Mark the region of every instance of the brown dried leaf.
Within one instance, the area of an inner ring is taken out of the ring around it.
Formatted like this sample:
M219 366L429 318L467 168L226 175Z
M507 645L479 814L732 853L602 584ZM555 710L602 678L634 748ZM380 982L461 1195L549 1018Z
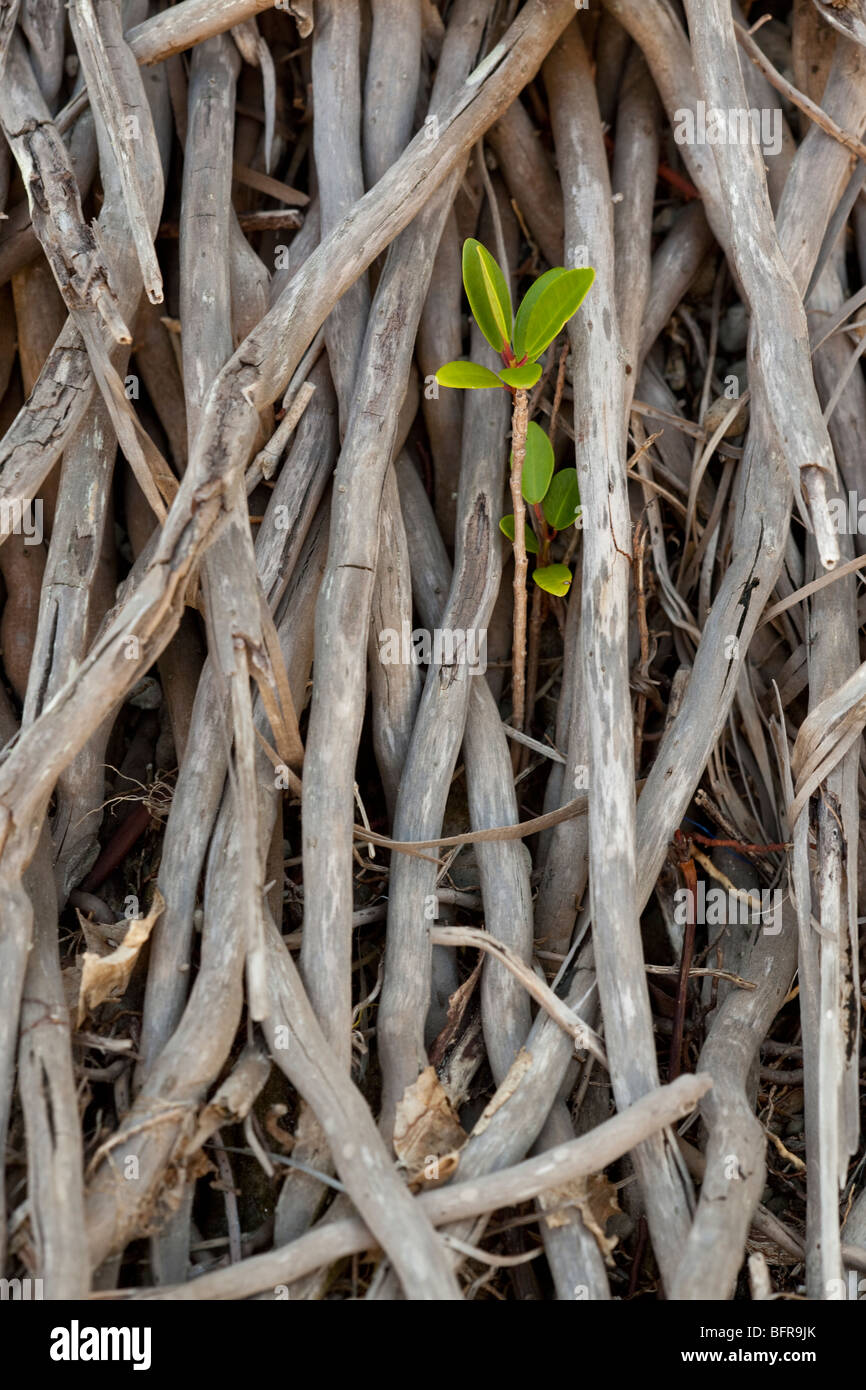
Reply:
M128 983L141 948L148 939L154 924L164 909L164 900L157 889L150 912L144 917L131 921L121 944L107 955L87 950L81 961L81 977L78 1000L77 1025L80 1028L88 1014L112 994L122 993Z
M129 924L128 920L108 924L92 921L76 908L79 926L84 937L86 951L102 958L113 952L124 940Z
M85 954L89 953L101 958L106 957L120 945L128 929L128 921L108 924L93 921L76 908L76 914L85 944ZM77 1016L81 991L84 955L79 955L74 964L62 970L62 983L66 1005L70 1018Z
M448 1049L454 1042L468 1005L480 976L484 961L481 955L474 970L449 998L446 1022L430 1049L430 1059L433 1066L440 1065Z
M397 1107L394 1134L394 1148L400 1162L416 1180L428 1168L428 1175L441 1181L442 1158L446 1156L455 1160L449 1167L452 1173L456 1167L456 1152L462 1147L467 1137L434 1068L430 1066L420 1074L415 1083L407 1087ZM438 1166L433 1170L429 1160L439 1160Z
M616 1194L616 1188L602 1172L572 1181L557 1188L552 1188L540 1195L539 1203L543 1211L552 1213L545 1218L549 1229L571 1224L572 1218L567 1208L576 1208L588 1230L592 1233L607 1264L612 1265L612 1252L619 1238L605 1236L605 1228L610 1217L621 1211Z
M439 1156L429 1155L422 1169L409 1180L409 1188L414 1192L431 1190L448 1182L455 1174L459 1164L460 1158L459 1150L454 1150L447 1154Z

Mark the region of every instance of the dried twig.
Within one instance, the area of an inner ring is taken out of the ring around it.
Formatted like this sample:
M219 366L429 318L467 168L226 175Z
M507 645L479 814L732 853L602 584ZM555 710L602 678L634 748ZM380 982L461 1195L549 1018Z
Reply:
M498 1173L422 1195L417 1202L436 1225L445 1225L523 1201L547 1189L598 1171L635 1146L690 1111L708 1086L705 1078L681 1077L676 1083L647 1094L632 1107L581 1138ZM349 1220L322 1227L280 1251L252 1258L233 1270L205 1276L194 1284L153 1292L155 1298L240 1297L290 1282L345 1255L370 1247L371 1234L360 1221Z
M775 25L732 1L605 0L587 14L567 0L372 0L184 0L163 8L146 0L0 0L0 652L0 672L17 710L0 702L0 1118L12 1215L0 1221L4 1279L34 1274L50 1297L538 1298L628 1301L662 1285L666 1299L746 1297L746 1258L754 1298L839 1298L866 1264L860 1194L860 806L866 675L859 644L866 387L861 376L865 250L866 7L859 0L774 6ZM592 291L518 407L510 468L504 392L436 390L441 362L487 351L467 335L459 262L465 237L493 247L519 299L549 266L594 266ZM545 537L543 557L574 570L567 603L535 587L527 638L526 554L503 582L502 510L521 516L524 415L548 429L556 469L578 466L581 525ZM91 1011L86 1033L71 1031L66 1005L117 947L143 900L149 942ZM612 1262L600 1168L628 1152L625 1201L636 1227ZM200 1198L214 1159L226 1204ZM675 1143L669 1125L687 1112L692 1142Z

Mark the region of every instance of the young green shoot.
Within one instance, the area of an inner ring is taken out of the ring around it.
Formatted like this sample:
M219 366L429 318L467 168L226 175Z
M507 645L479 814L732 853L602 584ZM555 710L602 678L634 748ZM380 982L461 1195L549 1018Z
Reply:
M569 467L556 472L551 443L538 425L528 420L528 392L539 380L542 369L538 361L582 303L595 277L593 268L554 268L537 278L514 315L507 280L497 261L483 245L471 238L464 242L462 258L463 284L473 316L488 343L501 356L502 366L496 371L467 360L450 361L438 369L436 379L440 385L462 389L506 389L512 395L512 447L510 477L513 512L500 520L500 528L512 543L514 552L514 604L512 698L514 728L523 730L525 714L526 582L528 552L539 558L533 572L534 583L545 592L560 596L567 594L572 576L567 565L550 562L550 547L558 533L576 522L581 510L576 470ZM533 528L526 523L526 506L531 509Z

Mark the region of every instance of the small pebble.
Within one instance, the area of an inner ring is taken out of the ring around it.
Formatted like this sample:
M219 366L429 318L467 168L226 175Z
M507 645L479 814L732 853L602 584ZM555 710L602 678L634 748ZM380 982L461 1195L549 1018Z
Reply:
M713 401L704 416L702 424L708 438L712 436L721 425L731 409L737 406L737 398L732 399L722 396ZM748 404L742 403L724 433L724 438L731 438L744 432L748 419Z

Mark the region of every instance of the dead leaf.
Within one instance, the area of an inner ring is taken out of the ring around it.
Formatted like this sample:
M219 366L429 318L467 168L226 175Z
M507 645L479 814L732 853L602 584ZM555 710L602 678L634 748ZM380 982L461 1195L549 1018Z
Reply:
M551 1212L545 1218L548 1227L552 1229L572 1224L572 1216L567 1208L576 1208L588 1230L592 1233L607 1264L613 1265L612 1252L617 1243L618 1236L606 1237L605 1230L607 1223L612 1216L621 1211L617 1199L615 1186L602 1172L574 1180L559 1187L546 1190L539 1198L539 1204L544 1212Z
M476 1011L455 1044L449 1051L446 1059L438 1070L443 1087L453 1108L457 1113L470 1097L473 1080L486 1057L480 1015L480 1011Z
M431 1154L423 1168L412 1177L409 1182L410 1191L416 1192L431 1190L448 1182L455 1175L460 1159L460 1150L454 1150L447 1154L435 1157Z
M90 920L80 910L76 909L79 926L84 937L86 951L93 953L100 957L104 957L114 950L122 943L129 925L128 920L110 924L106 924Z
M477 983L484 963L483 957L479 954L480 958L474 970L449 998L446 1022L430 1049L429 1055L432 1066L439 1066L456 1036Z
M154 925L164 908L164 900L157 889L151 909L146 916L131 921L120 945L106 955L88 949L80 961L81 975L78 1000L77 1027L81 1027L86 1017L111 995L121 993L125 990L141 949L148 939ZM122 927L124 923L118 923L117 930Z
M449 1177L456 1167L456 1152L463 1146L467 1137L433 1066L428 1066L406 1090L397 1106L394 1134L394 1148L399 1161L408 1171L413 1182L423 1176L429 1181L442 1181L443 1159L448 1156Z
M85 954L79 955L73 964L62 971L62 984L66 1005L70 1018L76 1018L78 1013L84 959L86 953L91 953L100 958L104 958L117 948L123 940L129 925L129 920L108 924L93 921L77 908L76 914L85 944Z

